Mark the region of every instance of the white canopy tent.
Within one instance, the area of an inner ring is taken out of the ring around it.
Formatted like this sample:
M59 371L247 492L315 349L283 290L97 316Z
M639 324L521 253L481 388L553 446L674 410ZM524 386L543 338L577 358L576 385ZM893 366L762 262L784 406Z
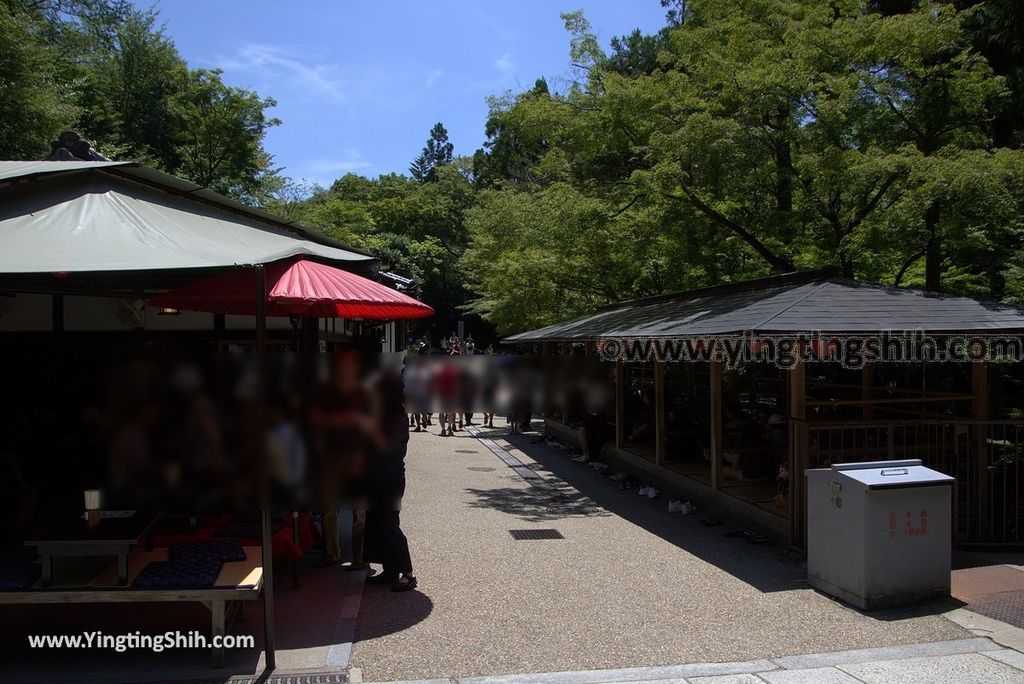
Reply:
M347 270L367 270L373 257L347 249L298 225L234 201L183 180L128 162L0 162L0 274L96 272L210 268L263 264L294 256L306 256L328 261Z
M241 203L184 180L131 162L86 162L64 161L24 162L0 161L0 289L21 292L118 296L128 292L145 297L220 269L252 265L254 298L256 302L256 341L259 351L267 350L266 272L263 265L292 257L307 257L351 271L367 273L377 266L374 257L348 249L295 223ZM263 580L266 664L269 670L274 668L273 583L269 510L262 511Z

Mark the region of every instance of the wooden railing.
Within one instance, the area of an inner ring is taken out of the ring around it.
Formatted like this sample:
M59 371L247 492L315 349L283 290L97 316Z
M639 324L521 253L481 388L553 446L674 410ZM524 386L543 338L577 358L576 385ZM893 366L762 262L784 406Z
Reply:
M827 467L836 463L918 458L927 466L956 478L953 507L955 541L960 545L1024 546L1024 500L1021 495L1024 488L1024 421L911 420L905 421L854 421L832 422L793 421L790 426L791 461L793 470L794 497L803 495L803 469ZM798 518L804 509L804 501L794 501L794 542L803 540L803 520Z

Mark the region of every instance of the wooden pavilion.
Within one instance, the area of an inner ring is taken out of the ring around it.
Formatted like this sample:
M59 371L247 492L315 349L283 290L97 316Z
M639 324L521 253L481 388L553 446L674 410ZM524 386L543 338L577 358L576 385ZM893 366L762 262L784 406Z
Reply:
M1015 545L1024 543L1024 468L1024 422L1020 418L1024 397L1020 382L1023 309L846 280L827 270L797 273L613 304L583 317L512 336L504 342L529 346L538 354L616 355L607 375L614 388L614 408L608 412L611 438L601 455L623 470L673 493L735 514L802 546L806 526L804 471L841 462L914 458L956 477L954 540L961 545ZM858 365L817 360L837 351L838 339L910 339L916 346L968 348L978 341L1017 359L1017 363L926 361L887 362L883 354ZM700 353L728 343L754 357L734 363ZM795 362L781 365L761 352L784 340L797 352ZM674 347L697 351L684 360L637 354L644 349ZM575 434L558 414L546 416L547 429L570 440ZM646 405L654 416L642 417Z

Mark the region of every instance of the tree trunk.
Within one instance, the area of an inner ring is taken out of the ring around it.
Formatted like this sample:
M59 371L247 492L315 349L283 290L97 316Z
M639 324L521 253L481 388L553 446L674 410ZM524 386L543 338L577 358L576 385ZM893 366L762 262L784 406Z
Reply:
M942 262L941 239L939 232L940 206L939 201L934 201L929 207L925 215L925 226L928 239L925 255L925 290L929 292L941 292L941 266Z
M855 279L855 273L854 264L852 259L844 256L845 257L841 257L841 273L843 278L851 279Z
M780 232L783 241L788 244L794 239L795 232L792 220L793 198L793 170L790 143L787 141L779 144L776 149L775 158L777 173L777 183L776 190L777 210L781 221Z

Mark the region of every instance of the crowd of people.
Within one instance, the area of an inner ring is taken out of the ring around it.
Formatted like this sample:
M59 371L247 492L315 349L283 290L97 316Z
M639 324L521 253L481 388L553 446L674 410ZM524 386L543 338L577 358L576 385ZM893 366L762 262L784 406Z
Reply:
M416 586L408 543L400 527L400 506L405 487L405 457L408 438L399 355L378 355L347 348L330 354L257 356L240 354L180 358L146 355L123 359L108 355L82 363L70 358L56 369L28 363L10 377L11 397L22 397L23 407L9 405L0 432L0 544L21 544L30 529L81 515L83 490L101 490L104 509L158 511L164 520L229 514L244 515L266 508L276 511L308 511L320 518L325 565L341 564L340 511L353 510L353 559L349 569L368 571L372 562L383 568L367 580L404 592ZM82 386L92 392L61 391ZM68 378L82 378L81 384L68 383Z

